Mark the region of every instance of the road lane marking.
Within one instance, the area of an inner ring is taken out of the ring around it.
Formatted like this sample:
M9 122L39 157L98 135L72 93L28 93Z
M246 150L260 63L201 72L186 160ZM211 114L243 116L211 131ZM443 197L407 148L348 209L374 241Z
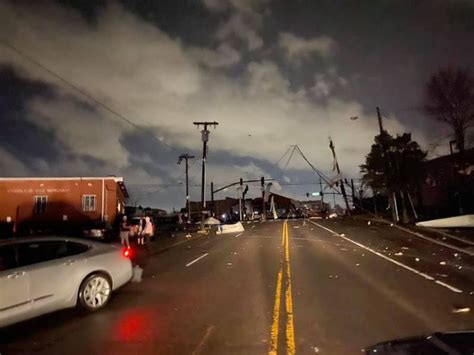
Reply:
M287 317L286 330L287 350L287 354L291 355L295 354L295 342L294 333L293 310L292 292L291 281L291 274L290 261L288 228L288 224L286 221L285 226L285 239L286 243L285 254L287 280L286 299L286 309Z
M280 265L277 277L277 284L275 294L275 299L273 315L273 320L271 330L271 337L269 355L276 355L278 351L280 320L282 297L285 296L285 303L286 322L285 326L286 344L286 350L287 354L294 355L295 351L294 323L293 306L291 280L291 273L290 260L289 245L288 224L285 220L282 230L282 238L281 242L282 250ZM282 285L286 289L282 292ZM282 282L284 277L286 282Z
M417 270L400 262L390 258L385 255L374 250L360 243L354 241L338 233L315 222L311 221L309 222L331 233L352 243L384 259L416 274L428 280L433 281L439 285L444 287L456 293L462 293L463 291L457 288L436 279L431 276Z
M279 321L280 311L281 293L282 271L281 266L278 273L276 290L275 295L275 299L273 315L273 321L271 329L271 341L269 355L277 355L278 343Z
M439 280L435 280L435 284L436 283L449 289L453 291L454 292L458 293L462 293L462 290L460 290L450 285Z
M215 330L215 326L213 325L212 325L207 328L206 332L200 342L192 353L193 355L197 355L201 354L209 339L212 334Z
M200 260L205 257L208 256L208 253L206 253L197 258L186 264L185 266L188 267L192 265Z

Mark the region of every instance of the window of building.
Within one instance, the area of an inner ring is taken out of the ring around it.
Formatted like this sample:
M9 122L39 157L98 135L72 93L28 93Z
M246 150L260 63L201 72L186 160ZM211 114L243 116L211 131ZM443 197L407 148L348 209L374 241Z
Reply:
M48 196L35 196L34 199L35 204L34 207L34 212L38 214L41 213L45 213L47 209Z
M83 195L83 211L86 212L92 212L96 211L96 195Z

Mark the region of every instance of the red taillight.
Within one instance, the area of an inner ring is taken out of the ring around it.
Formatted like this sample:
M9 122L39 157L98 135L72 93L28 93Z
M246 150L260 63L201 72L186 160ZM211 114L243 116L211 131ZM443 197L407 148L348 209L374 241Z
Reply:
M131 249L127 248L128 249L124 249L123 252L123 256L129 258L131 258L132 254Z

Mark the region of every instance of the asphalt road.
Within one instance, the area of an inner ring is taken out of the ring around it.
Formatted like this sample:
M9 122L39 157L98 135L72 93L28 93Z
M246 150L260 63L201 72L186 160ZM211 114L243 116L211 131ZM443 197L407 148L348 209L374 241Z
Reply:
M85 314L75 310L62 311L0 330L0 354L263 354L267 353L338 354L359 354L364 347L389 339L440 331L474 329L473 269L470 258L426 241L405 235L386 226L367 226L366 222L316 221L317 225L300 220L245 224L246 231L240 234L196 238L146 260L142 282L129 284L116 293L107 308L98 313ZM457 313L467 307L472 311Z

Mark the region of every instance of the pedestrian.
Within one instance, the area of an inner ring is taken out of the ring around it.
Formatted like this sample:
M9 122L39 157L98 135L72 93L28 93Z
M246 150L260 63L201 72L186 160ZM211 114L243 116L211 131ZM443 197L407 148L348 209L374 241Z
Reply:
M130 232L130 225L129 225L127 220L127 216L123 216L122 222L120 226L120 234L121 244L127 246L125 247L130 248L129 236Z
M143 231L143 235L145 239L146 250L147 249L149 249L149 244L154 233L154 226L149 216L145 217L145 225Z

